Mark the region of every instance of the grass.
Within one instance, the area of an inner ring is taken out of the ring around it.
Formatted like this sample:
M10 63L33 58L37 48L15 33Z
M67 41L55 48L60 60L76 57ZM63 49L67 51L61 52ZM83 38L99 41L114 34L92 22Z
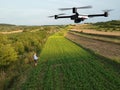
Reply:
M50 37L48 39L41 53L39 62L37 67L36 67L32 70L30 75L28 77L27 81L22 85L21 89L24 90L118 90L120 87L120 77L119 73L114 70L113 66L107 63L105 63L101 62L101 59L105 60L107 59L101 58L85 50L77 45L66 39L61 35L57 34Z

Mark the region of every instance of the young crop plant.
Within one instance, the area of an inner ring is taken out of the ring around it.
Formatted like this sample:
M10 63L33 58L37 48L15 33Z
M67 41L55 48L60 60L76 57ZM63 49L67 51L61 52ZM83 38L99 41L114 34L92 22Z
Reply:
M31 73L26 82L23 84L22 89L23 90L27 90L25 89L32 90L76 90L119 90L120 86L120 77L119 72L115 71L115 70L111 64L106 63L106 64L101 61L101 59L107 60L105 59L100 57L85 50L79 46L72 42L66 39L63 35L59 34L60 32L54 35L49 37L40 55L40 57L38 65Z

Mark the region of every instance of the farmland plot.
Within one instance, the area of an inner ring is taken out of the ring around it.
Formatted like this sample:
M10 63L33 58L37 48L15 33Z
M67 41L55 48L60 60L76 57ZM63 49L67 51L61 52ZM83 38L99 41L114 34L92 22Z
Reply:
M119 72L117 72L114 68L114 66L101 62L101 59L103 59L85 50L77 45L66 39L62 36L52 35L54 36L49 37L40 56L40 59L37 67L34 68L31 73L27 80L23 85L21 89L24 90L119 90L120 88L120 77Z

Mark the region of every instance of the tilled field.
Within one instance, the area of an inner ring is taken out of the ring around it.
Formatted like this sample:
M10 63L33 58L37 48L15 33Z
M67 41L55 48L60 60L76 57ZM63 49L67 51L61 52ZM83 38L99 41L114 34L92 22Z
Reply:
M62 36L56 35L52 35L54 36L49 37L41 53L39 63L38 61L38 66L33 69L29 75L28 78L24 84L22 85L21 90L119 90L120 86L120 81L119 68L115 67L117 66L115 64L114 66L106 62L108 60L107 59L100 57L96 55L85 50L79 46L72 42ZM13 90L17 90L19 89L15 89Z
M101 55L106 57L117 61L120 62L120 45L113 43L103 41L89 38L77 35L69 32L68 34L67 32L66 38L67 38L73 41L74 42L79 44L86 48L90 49Z
M119 31L107 32L103 31L99 31L87 29L80 29L82 30L78 29L74 29L70 31L72 31L83 32L88 34L90 34L88 33L93 34L106 35L107 35L110 36L108 35L113 36L120 36L120 32Z

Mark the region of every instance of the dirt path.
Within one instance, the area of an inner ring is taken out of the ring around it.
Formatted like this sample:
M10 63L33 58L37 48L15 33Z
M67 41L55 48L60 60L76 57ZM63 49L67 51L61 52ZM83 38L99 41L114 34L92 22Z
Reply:
M10 34L23 32L23 30L17 30L17 31L5 32L0 32L0 34Z
M67 32L66 38L67 38L81 45L86 48L88 48L103 56L104 56L117 61L118 62L120 62L120 45L115 44L113 43L101 41L93 39L91 39L89 38L76 35L69 32L68 34Z
M118 31L114 32L116 31L112 32L110 32L100 31L93 30L83 29L84 30L78 29L74 29L70 31L75 31L87 33L90 34L88 33L93 34L106 35L107 35L120 36L120 32Z

